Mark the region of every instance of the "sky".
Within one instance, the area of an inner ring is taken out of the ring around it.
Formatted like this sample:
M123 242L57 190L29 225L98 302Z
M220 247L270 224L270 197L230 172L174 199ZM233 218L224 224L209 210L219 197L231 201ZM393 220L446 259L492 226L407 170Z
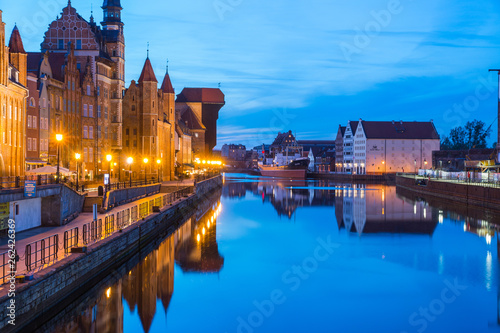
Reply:
M323 0L298 1L230 0L150 0L132 1L122 0L126 45L126 86L139 77L150 44L150 57L160 85L169 59L169 73L177 94L185 87L221 87L227 102L218 115L218 147L225 143L245 144L249 148L265 143L271 143L278 132L292 130L299 140L335 140L339 124L346 125L348 120L374 120L433 121L440 135L447 135L451 129L474 119L482 120L493 129L489 144L497 141L498 75L487 70L500 67L500 2L492 0L369 0L365 1ZM8 34L17 22L27 51L38 51L48 25L67 4L67 0L21 0L4 2L0 5ZM72 0L72 6L87 20L93 7L96 20L102 20L101 1Z

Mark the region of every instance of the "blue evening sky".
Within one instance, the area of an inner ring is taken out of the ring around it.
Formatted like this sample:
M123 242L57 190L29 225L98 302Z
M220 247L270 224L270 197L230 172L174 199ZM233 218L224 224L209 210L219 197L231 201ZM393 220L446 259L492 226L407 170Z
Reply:
M476 118L484 121L488 125L495 121L489 143L496 141L498 81L495 74L488 74L488 68L500 68L500 2L492 0L418 0L323 1L206 0L152 0L122 1L126 38L126 81L138 80L146 55L146 44L150 41L150 57L159 80L163 79L167 57L170 61L170 75L177 94L185 87L217 87L219 82L226 97L226 106L220 111L218 147L225 143L242 143L252 147L263 142L270 143L278 131L293 130L300 139L334 139L339 124L345 125L348 120L433 120L441 136L447 134L451 128ZM67 0L22 0L2 3L8 35L17 21L27 51L38 51L48 25L61 11ZM84 18L89 19L92 1L73 0L72 4ZM94 15L99 22L102 18L101 1L93 1Z

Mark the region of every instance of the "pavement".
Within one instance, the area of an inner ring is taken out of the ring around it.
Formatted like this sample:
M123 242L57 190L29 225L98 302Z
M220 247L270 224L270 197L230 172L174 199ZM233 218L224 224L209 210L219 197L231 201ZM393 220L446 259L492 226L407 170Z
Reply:
M17 274L26 273L25 256L26 245L57 234L58 236L58 261L70 254L64 254L64 235L65 231L79 227L79 242L83 243L83 225L93 221L93 213L81 213L78 217L67 224L62 226L50 227L40 227L16 233L15 242L15 247L19 256L19 260L17 270ZM166 194L167 193L161 193L153 195L116 207L104 214L97 213L97 218L103 220L103 231L104 225L105 217L140 204L147 201L153 200ZM175 186L180 188L193 185L193 180L187 180L182 182L176 181L163 182L161 185L171 187ZM0 238L0 254L9 250L8 243L9 238L5 236ZM172 188L170 193L175 192L176 188ZM47 267L47 265L40 267L40 269ZM160 210L165 210L168 205ZM0 277L0 285L3 284Z

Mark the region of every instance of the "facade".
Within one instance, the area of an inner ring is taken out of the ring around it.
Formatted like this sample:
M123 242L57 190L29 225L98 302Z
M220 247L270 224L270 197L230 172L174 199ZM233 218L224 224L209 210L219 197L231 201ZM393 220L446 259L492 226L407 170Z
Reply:
M38 157L40 156L39 149L40 145L39 119L40 119L39 115L40 111L39 106L39 99L38 80L37 76L30 72L27 77L28 97L26 101L26 170L30 170L44 165L44 162Z
M440 150L440 138L432 122L394 122L366 121L360 120L355 133L354 140L353 173L358 174L383 173L406 172L416 172L419 168L423 169L432 162L432 152Z
M286 151L286 147L290 146L294 146L298 144L297 143L295 136L293 135L291 130L287 131L289 132L282 132L284 133L279 132L277 136L273 142L270 147L270 153L273 154L279 153L283 153Z
M336 141L331 140L300 140L296 142L302 147L304 152L311 152L307 155L311 161L309 165L309 169L313 172L326 173L332 171L330 164L335 162Z
M0 177L13 176L24 176L26 118L26 103L25 99L28 95L27 82L27 56L23 46L20 34L16 26L10 37L9 47L5 46L6 37L5 32L5 24L2 19L2 11L0 11L0 105L1 109L0 122L0 130L1 134L0 143Z
M335 142L335 172L342 172L343 170L343 161L344 163L343 154L343 138L345 133L346 127L344 126L339 125Z
M174 105L175 96L168 72L166 74L161 89L158 89L158 83L149 58L147 58L138 82L132 81L130 86L125 92L123 102L124 111L123 121L124 155L131 157L135 160L132 167L135 177L145 178L158 177L159 171L163 180L171 180L174 176L175 124ZM146 157L149 161L147 165L143 162ZM161 165L156 165L159 160Z
M496 149L471 149L469 150L449 150L433 151L432 156L432 163L429 163L425 169L430 169L430 168L453 172L461 172L466 170L466 161L474 162L473 161L477 162L481 161L484 165L488 165L488 161L494 160L497 152Z
M354 169L354 136L358 125L358 121L349 121L344 133L343 142L343 166L342 172L352 173Z

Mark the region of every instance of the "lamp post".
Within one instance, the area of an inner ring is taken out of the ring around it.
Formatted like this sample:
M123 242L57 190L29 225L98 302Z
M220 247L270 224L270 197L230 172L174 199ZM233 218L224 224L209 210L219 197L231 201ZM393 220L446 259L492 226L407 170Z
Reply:
M157 162L158 179L158 182L160 182L160 170L161 160L159 159L158 158L156 162Z
M417 161L415 158L414 162L415 170L415 180L417 176Z
M146 173L147 169L146 171L148 160L149 162L148 158L144 158L143 163L144 161L144 165L145 181L145 186L147 183L147 171Z
M106 157L107 162L108 160L108 168L109 178L108 185L110 189L111 187L111 164L112 156L111 154L107 154Z
M60 161L60 143L63 139L63 135L61 134L56 134L57 146L57 166L56 179L56 183L60 183L60 171L59 167Z
M77 192L79 189L79 161L81 157L81 154L77 153L75 153L76 165L77 171L76 186Z
M128 165L129 163L129 182L131 188L132 186L132 167L133 159L132 157L128 157L127 160Z

